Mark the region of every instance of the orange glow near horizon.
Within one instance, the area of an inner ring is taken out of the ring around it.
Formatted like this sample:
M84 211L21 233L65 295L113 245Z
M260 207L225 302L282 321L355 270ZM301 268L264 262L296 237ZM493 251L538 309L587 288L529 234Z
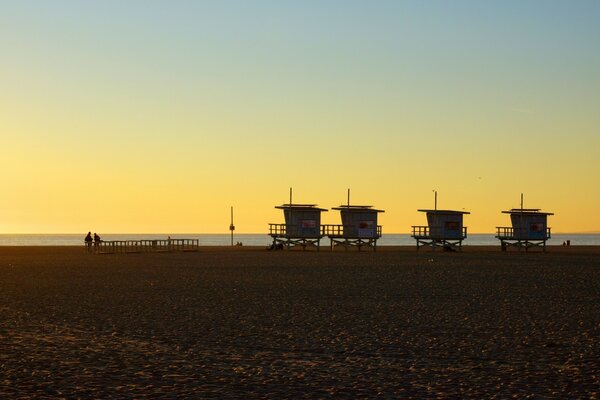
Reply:
M230 4L193 4L150 5L141 11L132 4L59 5L41 4L36 13L18 3L3 6L6 23L0 29L4 60L0 68L0 168L3 172L0 201L0 233L77 233L91 231L114 233L228 233L230 205L235 207L237 233L266 233L268 224L284 220L274 206L287 202L288 188L294 187L294 200L331 208L346 202L346 188L352 188L352 203L370 205L386 210L380 217L384 233L408 233L411 226L423 224L426 217L416 209L433 207L433 189L439 192L439 208L471 211L464 219L471 233L490 233L509 219L500 211L519 206L519 193L525 193L525 206L556 213L548 219L553 232L600 232L600 213L595 211L600 195L600 67L599 28L600 8L593 4L566 12L560 5L535 6L535 22L509 4L424 4L420 2L384 3L376 7L353 2L334 12L325 5L235 5L240 13L230 13ZM322 223L339 223L339 213L329 210ZM427 21L430 31L415 21ZM552 23L560 15L562 24Z

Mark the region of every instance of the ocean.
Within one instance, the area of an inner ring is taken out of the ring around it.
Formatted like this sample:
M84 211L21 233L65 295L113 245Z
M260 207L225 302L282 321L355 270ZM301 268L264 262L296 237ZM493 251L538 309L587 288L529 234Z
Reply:
M0 246L64 246L83 245L85 234L0 234ZM547 245L559 245L570 239L570 244L575 246L582 245L600 245L600 234L553 234ZM231 242L231 234L170 234L173 239L181 238L198 239L201 246L228 246ZM234 234L234 242L240 242L244 245L253 246L269 246L273 240L266 234ZM415 245L415 240L408 234L384 234L378 242L378 246L410 246ZM463 243L464 246L499 246L499 241L491 234L470 234ZM166 239L169 234L100 234L103 240L117 240ZM324 247L329 244L329 240L325 237L321 243Z

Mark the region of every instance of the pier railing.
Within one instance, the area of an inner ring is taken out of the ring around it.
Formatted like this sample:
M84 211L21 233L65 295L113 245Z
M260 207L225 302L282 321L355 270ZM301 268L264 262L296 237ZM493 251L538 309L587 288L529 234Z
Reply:
M163 240L126 240L102 241L94 244L94 252L102 254L125 253L169 252L190 251L198 251L199 247L199 239L165 239Z

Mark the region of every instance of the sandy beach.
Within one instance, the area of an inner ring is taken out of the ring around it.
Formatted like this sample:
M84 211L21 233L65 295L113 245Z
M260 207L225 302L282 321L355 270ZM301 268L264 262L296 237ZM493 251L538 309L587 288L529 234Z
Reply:
M0 398L14 399L45 398L397 398L599 398L600 389L600 247L550 247L547 253L500 252L498 248L466 248L463 253L416 252L414 248L381 248L376 252L268 252L261 248L203 248L195 253L89 255L80 247L0 247Z

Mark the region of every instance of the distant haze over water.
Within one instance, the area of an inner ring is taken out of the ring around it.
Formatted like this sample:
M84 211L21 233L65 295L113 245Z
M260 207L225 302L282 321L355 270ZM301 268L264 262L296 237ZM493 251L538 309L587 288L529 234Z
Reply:
M0 246L66 246L83 245L84 234L0 234ZM554 234L548 242L549 245L559 245L568 240L575 246L580 245L600 245L600 234ZM171 239L184 238L199 239L201 246L228 246L231 242L231 236L227 234L171 234ZM378 246L410 246L415 245L415 240L408 234L385 234L378 241ZM247 246L266 246L271 244L272 238L266 234L235 234L234 242L241 242ZM166 239L170 234L101 234L103 240L117 240ZM464 242L464 246L499 246L499 241L491 234L470 234ZM322 247L329 245L329 238L324 238L321 242Z

